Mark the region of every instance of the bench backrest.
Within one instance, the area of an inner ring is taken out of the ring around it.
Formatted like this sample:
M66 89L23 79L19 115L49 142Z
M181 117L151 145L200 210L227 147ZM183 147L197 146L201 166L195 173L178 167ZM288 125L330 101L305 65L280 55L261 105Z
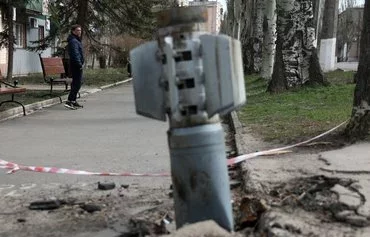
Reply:
M44 77L51 76L49 75L65 74L65 71L63 63L62 58L58 57L55 57L43 58L40 56L41 65L43 70Z

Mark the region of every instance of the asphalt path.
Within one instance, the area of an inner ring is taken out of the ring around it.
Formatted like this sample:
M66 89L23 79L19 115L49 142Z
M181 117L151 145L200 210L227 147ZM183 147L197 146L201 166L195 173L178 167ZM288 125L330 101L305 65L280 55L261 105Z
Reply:
M166 132L168 128L168 124L136 115L135 110L133 92L131 84L126 84L90 95L82 99L83 109L75 110L69 110L60 104L38 111L30 115L6 121L0 123L0 159L24 165L55 167L100 172L132 172L147 173L170 172L170 163ZM159 187L168 188L170 184L170 178L158 177L154 178L146 177L108 177L86 176L59 174L47 174L19 171L14 174L6 174L6 170L0 170L0 195L5 195L5 189L16 186L31 187L54 184L67 184L103 182L115 182L119 184L133 184L144 187Z

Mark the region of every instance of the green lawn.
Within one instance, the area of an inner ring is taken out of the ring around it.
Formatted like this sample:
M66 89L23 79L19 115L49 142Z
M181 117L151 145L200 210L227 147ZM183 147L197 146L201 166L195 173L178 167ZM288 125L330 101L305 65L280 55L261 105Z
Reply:
M266 82L255 75L246 77L247 102L245 106L238 112L241 122L252 128L253 133L257 134L267 141L289 143L309 137L317 135L331 128L348 119L351 113L354 87L352 83L354 72L349 72L335 71L326 74L331 86L321 87L309 87L301 90L288 92L280 94L270 94L265 91L267 87ZM85 85L98 87L104 85L113 83L127 79L127 75L124 69L106 69L102 70L84 70ZM50 97L44 96L49 91L33 91L29 90L24 94L15 95L15 98L25 104L30 104ZM27 77L15 78L19 80L19 84L40 84L44 83L41 74L34 74ZM0 111L16 106L16 104L6 104L8 105L0 107ZM9 98L9 95L0 95L0 101Z
M118 82L127 79L127 73L125 69L114 69L110 68L108 69L98 69L93 70L89 69L84 71L84 81L85 85L90 86L97 86L97 87Z
M353 93L355 85L351 83L353 78L354 72L344 72L336 71L325 74L331 84L325 87L310 87L295 91L288 92L280 94L271 94L266 92L266 82L255 75L246 76L247 103L238 113L242 123L252 128L252 132L261 136L264 140L285 143L290 143L299 140L317 135L329 129L334 127L349 118L352 109Z
M105 85L110 84L127 79L127 73L125 69L120 69L108 68L106 69L88 69L84 70L83 79L84 77L84 84L88 86L94 86L99 87ZM32 84L43 84L45 83L43 79L43 77L41 73L37 73L22 77L18 77L14 78L14 79L19 81L19 85Z
M20 102L25 105L31 104L40 101L56 97L56 95L62 96L68 93L64 92L58 91L53 92L53 95L50 95L48 90L44 91L45 90L28 90L24 93L15 94L14 99L19 102ZM0 111L2 111L15 107L19 106L18 104L14 103L5 103L0 107ZM4 95L0 95L0 101L4 101L9 100L11 99L11 95L7 94L6 95L2 94Z

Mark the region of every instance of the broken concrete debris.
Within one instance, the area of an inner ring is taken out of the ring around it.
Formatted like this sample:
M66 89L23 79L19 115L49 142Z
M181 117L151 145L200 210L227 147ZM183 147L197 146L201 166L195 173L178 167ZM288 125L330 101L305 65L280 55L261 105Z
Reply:
M102 183L98 182L98 189L101 190L111 190L115 188L116 187L115 183L111 182L112 183Z
M58 200L47 200L43 201L37 201L30 203L29 209L32 210L52 210L60 208L61 204L62 203Z

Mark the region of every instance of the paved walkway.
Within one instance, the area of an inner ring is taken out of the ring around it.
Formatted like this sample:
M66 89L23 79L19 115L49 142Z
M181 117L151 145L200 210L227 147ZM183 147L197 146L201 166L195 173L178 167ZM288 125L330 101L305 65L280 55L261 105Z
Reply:
M101 172L105 171L114 172L166 172L170 170L166 133L168 127L167 123L159 122L136 115L135 111L133 93L131 83L89 95L81 100L85 108L74 111L67 109L60 103L49 108L40 110L27 116L5 121L0 123L0 132L2 136L0 146L0 155L1 159L21 164L40 166L49 166ZM131 183L136 182L143 186L163 185L168 188L170 184L170 178L158 178L159 182L154 182L149 178L130 178L126 177L114 178L90 177L67 175L44 174L27 172L21 172L11 175L7 175L0 169L0 185L21 185L25 183L43 184L52 182L59 183L93 182L105 180L114 180Z
M345 71L357 71L358 66L358 62L339 62L336 64L336 68L341 69Z
M50 85L46 84L26 84L24 85L20 85L20 86L30 90L50 90ZM65 86L63 85L53 85L53 90L60 90L64 91L65 90ZM93 89L95 87L88 86L84 86L80 89L83 91L85 91Z

